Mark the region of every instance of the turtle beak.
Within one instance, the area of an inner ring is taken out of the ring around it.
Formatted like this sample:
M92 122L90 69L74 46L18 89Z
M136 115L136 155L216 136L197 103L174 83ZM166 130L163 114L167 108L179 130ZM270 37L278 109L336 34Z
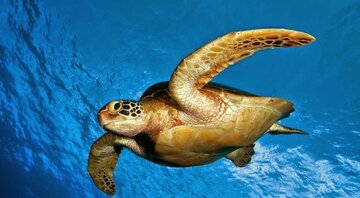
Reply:
M107 106L105 106L101 108L98 113L98 121L102 128L103 128L111 121L109 121L110 119L108 111L106 107Z

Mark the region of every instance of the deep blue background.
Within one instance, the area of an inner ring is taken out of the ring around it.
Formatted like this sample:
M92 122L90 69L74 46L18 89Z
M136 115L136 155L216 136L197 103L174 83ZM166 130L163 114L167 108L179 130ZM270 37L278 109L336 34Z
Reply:
M274 136L266 135L258 141L252 162L246 168L237 168L225 159L206 166L178 169L159 166L137 157L129 151L122 152L115 176L119 197L279 197L313 197L317 196L360 197L360 87L360 0L320 0L292 1L284 0L264 1L260 0L206 1L153 1L51 0L1 0L0 5L0 95L0 197L105 197L93 184L87 173L87 158L91 143L104 133L97 123L96 116L97 110L108 101L119 98L137 99L148 86L159 81L168 80L177 63L189 53L206 43L230 31L272 27L281 27L308 32L317 37L317 42L301 48L269 50L261 52L237 64L216 77L215 81L246 90L257 94L285 98L294 102L298 110L282 123L310 132L311 136Z

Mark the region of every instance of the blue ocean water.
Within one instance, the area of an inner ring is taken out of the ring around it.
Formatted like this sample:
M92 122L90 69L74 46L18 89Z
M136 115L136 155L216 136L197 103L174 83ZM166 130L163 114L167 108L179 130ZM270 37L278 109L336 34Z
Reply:
M107 197L95 187L87 173L87 159L91 144L104 133L96 119L97 110L108 101L120 98L137 99L147 87L157 82L168 80L177 63L189 53L221 35L233 31L270 27L281 27L308 32L318 38L315 43L301 48L262 51L221 73L214 81L262 95L286 98L295 104L296 111L281 123L308 131L311 136L274 136L266 135L257 142L252 162L244 168L236 167L226 159L204 166L179 169L160 166L143 160L126 149L120 156L115 177L118 190L116 197L355 197L360 197L360 49L360 0L347 0L289 1L285 0L265 1L257 0L167 1L63 0L1 0L0 5L0 166L1 173L0 197Z

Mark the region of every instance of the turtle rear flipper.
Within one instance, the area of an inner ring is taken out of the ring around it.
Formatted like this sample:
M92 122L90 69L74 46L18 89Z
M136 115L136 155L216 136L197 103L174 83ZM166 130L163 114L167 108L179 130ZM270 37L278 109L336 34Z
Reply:
M237 166L240 167L245 167L251 160L251 159L255 152L254 151L254 144L248 146L242 147L232 152L225 157L229 159Z

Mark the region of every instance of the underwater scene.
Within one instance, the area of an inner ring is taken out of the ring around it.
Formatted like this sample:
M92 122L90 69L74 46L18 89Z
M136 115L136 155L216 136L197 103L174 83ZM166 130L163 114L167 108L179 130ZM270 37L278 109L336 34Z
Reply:
M106 132L100 125L97 117L99 109L112 100L121 99L139 100L145 90L153 84L169 80L178 63L189 54L209 42L230 32L263 28L286 28L308 33L316 37L316 41L306 46L261 51L233 65L214 78L212 81L263 96L283 98L295 104L295 110L291 116L280 121L281 124L303 130L310 135L274 135L266 134L256 141L251 161L246 167L237 167L229 159L223 158L206 165L181 168L162 166L141 158L128 149L122 149L114 175L117 190L114 197L339 197L360 197L360 0L310 0L298 1L276 0L272 1L250 0L147 1L93 0L0 0L0 197L110 197L96 187L88 172L88 159L91 145Z

